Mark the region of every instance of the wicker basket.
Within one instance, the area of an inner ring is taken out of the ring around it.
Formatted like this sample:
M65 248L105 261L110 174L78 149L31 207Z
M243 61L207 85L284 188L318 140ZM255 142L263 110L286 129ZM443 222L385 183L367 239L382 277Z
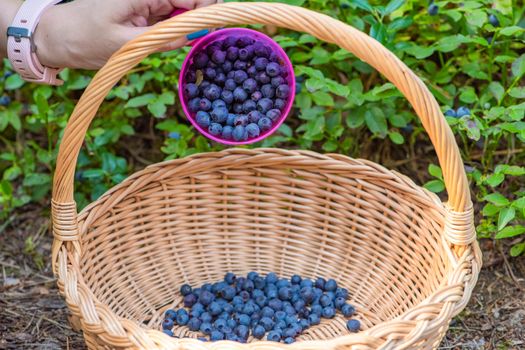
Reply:
M423 83L395 56L376 41L357 30L330 17L297 7L273 3L227 3L191 11L159 24L119 50L97 74L78 103L67 125L60 148L54 182L52 209L54 242L52 255L59 287L71 311L73 325L82 330L87 344L90 349L414 349L433 349L440 343L451 318L465 307L477 279L481 262L473 224L473 214L468 184L455 140L435 100ZM208 153L153 165L133 175L77 214L73 193L76 161L87 130L106 94L134 65L169 42L197 30L235 24L270 24L305 32L346 49L375 68L397 86L413 106L433 142L444 174L449 200L445 203L404 176L365 160L354 160L342 155L274 149L230 149L222 152ZM250 270L262 272L274 271L285 276L298 273L312 278L319 275L335 278L350 291L364 330L356 334L348 334L343 318L335 318L310 329L291 345L252 340L247 344L224 341L204 344L185 328L174 330L180 338L171 338L160 331L163 310L182 304L177 289L181 283L198 284L219 279L227 271L245 273Z

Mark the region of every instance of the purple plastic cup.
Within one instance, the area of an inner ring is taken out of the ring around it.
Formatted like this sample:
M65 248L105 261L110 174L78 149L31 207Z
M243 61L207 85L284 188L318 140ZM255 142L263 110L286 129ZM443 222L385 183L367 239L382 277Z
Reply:
M183 63L179 79L179 98L181 102L184 113L195 128L202 134L212 140L223 144L232 145L241 145L254 143L260 141L274 133L284 121L288 115L292 107L295 96L295 77L292 64L283 49L272 39L264 34L254 30L243 28L226 28L211 33L195 41L189 53ZM286 78L288 84L290 88L290 93L279 120L273 124L271 129L261 133L258 137L242 141L225 140L210 134L208 130L204 129L197 124L195 120L195 113L190 112L187 105L188 102L184 95L185 82L184 78L191 65L194 56L199 52L205 50L207 46L216 41L225 39L227 36L249 37L257 41L262 42L271 48L273 53L277 54L281 61L281 63L286 69L288 74Z

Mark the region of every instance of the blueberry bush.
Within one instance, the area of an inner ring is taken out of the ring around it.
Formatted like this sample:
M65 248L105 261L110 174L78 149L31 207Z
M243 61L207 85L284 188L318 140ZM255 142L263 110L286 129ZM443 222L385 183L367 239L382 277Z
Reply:
M376 0L280 0L325 13L366 32L389 48L423 79L435 96L456 136L472 186L480 238L506 239L512 256L525 254L525 6L521 1L505 0L452 1ZM273 37L287 52L294 64L297 81L297 93L293 113L275 135L253 146L269 146L310 149L370 158L388 166L398 168L436 193L444 192L441 170L422 127L407 102L394 87L368 65L335 46L318 40L310 35L277 28L255 26ZM222 149L226 146L211 143L193 129L182 114L177 95L178 73L188 49L150 56L125 76L107 97L89 131L78 161L76 199L81 208L134 171L152 162L186 156L194 153ZM0 213L3 222L14 209L32 203L47 205L50 196L51 178L61 134L78 98L93 76L92 72L65 70L60 75L67 83L57 88L24 83L5 60L0 66Z

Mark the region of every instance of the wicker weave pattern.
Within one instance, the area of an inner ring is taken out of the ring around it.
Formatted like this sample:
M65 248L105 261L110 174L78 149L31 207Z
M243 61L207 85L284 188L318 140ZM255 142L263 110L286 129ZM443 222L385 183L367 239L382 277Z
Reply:
M54 234L53 259L60 289L75 318L73 323L83 330L89 348L202 349L275 349L287 347L305 349L433 349L446 331L448 321L466 305L476 281L480 266L480 253L475 239L469 190L461 159L452 134L440 112L438 104L424 85L404 64L377 42L364 34L329 17L297 7L264 3L228 3L188 12L163 23L121 48L98 73L80 100L67 126L60 149L54 181L52 213ZM269 23L306 32L347 49L376 68L396 85L412 104L429 134L442 166L449 197L447 205L403 176L368 161L350 159L340 155L321 155L312 152L265 149L228 151L204 154L148 167L111 190L77 216L73 196L74 171L79 150L88 127L108 91L123 75L143 58L172 40L199 29L239 23ZM157 328L166 300L181 303L172 287L184 282L198 283L218 278L226 271L246 272L251 269L279 272L287 276L297 272L313 277L319 275L338 278L350 290L367 330L348 336L341 319L332 320L312 329L292 346L265 342L242 344L228 342L202 343L184 329L177 331L184 339L171 339L158 331L145 329L140 322Z

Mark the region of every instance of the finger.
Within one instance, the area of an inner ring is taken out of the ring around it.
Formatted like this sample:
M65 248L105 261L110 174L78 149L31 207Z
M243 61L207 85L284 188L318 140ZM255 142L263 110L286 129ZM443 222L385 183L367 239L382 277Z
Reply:
M120 13L123 21L127 20L129 16L140 16L146 18L152 24L161 19L167 18L170 13L179 8L189 10L194 9L197 5L197 0L116 0L110 2L116 7L114 13ZM128 10L123 11L124 8Z

